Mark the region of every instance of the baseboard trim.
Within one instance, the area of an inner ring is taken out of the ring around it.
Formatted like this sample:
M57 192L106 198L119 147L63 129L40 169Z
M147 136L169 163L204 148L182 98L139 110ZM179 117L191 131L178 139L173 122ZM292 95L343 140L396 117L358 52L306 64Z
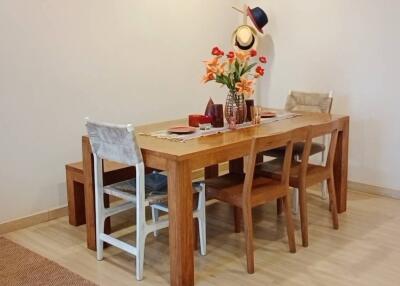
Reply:
M398 190L387 188L360 183L358 182L348 181L348 188L352 190L366 193L388 197L396 199L400 199L400 190Z
M56 208L35 214L21 218L1 223L0 224L0 235L11 232L21 229L52 220L68 215L68 210L67 206L61 206L63 207Z

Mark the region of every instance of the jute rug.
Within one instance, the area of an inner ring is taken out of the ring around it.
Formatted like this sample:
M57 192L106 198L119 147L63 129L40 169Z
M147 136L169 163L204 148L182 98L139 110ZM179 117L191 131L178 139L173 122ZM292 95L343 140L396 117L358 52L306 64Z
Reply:
M27 285L31 286L42 285L50 285L54 286L65 285L80 285L95 286L95 284L70 271L56 263L49 260L7 239L0 237L0 285L9 286L23 286Z

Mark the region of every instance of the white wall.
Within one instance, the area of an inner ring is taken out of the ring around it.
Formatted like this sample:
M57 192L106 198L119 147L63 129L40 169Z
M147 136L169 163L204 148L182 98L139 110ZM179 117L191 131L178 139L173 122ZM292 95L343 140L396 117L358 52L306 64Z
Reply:
M222 102L226 93L213 84L202 86L199 81L203 71L201 60L207 58L210 47L219 44L224 48L229 47L230 35L239 18L230 7L237 1L215 1L209 0L185 1L171 0L167 1L45 0L0 0L0 222L60 206L66 204L64 163L80 160L80 137L84 132L82 117L88 116L115 122L130 122L137 124L180 117L190 112L202 112L209 95ZM258 91L263 103L282 108L289 89L317 90L335 90L334 112L351 115L350 179L356 181L400 190L400 177L398 173L400 153L397 149L400 143L397 83L400 61L399 2L395 0L376 1L372 0L333 1L305 0L266 0L248 2L253 6L260 6L267 10L270 21L260 47L271 59L267 76L261 80Z
M399 130L400 116L399 70L400 66L400 1L396 0L333 0L329 1L313 0L265 0L263 1L248 1L251 7L260 6L268 12L270 22L266 28L267 34L261 42L260 50L270 55L271 61L267 74L262 80L258 90L264 104L277 107L283 106L289 89L325 91L334 90L333 113L349 114L351 118L350 135L350 180L400 190L400 134Z
M226 94L215 85L204 86L200 83L203 72L202 60L207 58L212 45L228 46L232 29L237 23L236 13L230 7L233 1L199 0L195 1L171 0L167 1L49 0L0 0L0 7L0 222L24 216L66 204L64 163L81 160L81 136L84 132L83 118L88 115L95 118L114 122L140 124L186 116L189 112L203 112L209 95L220 94L221 102Z

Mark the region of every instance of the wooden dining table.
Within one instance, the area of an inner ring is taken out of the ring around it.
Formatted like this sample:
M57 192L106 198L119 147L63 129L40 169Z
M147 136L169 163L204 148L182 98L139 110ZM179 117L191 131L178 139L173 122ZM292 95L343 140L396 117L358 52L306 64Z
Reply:
M346 212L347 190L348 162L349 130L349 116L301 112L296 117L250 127L193 139L184 142L180 142L143 135L145 133L167 129L173 126L187 124L187 119L183 119L139 126L134 129L142 152L146 167L168 171L169 237L170 259L170 285L181 285L187 286L194 285L194 256L193 219L192 215L193 205L193 200L191 176L193 171L205 167L205 177L218 176L218 163L229 162L229 172L243 172L243 158L249 154L251 139L255 136L267 136L301 127L339 121L339 134L334 166L334 174L338 213ZM89 139L85 134L82 139L83 164L85 180L85 195L87 234L87 245L89 249L96 250L94 191L93 159ZM109 221L105 228L109 230Z

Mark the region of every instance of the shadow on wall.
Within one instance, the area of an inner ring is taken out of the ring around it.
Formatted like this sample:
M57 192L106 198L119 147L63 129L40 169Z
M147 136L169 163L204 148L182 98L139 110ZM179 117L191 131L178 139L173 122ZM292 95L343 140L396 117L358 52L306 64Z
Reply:
M257 82L256 95L255 102L264 106L269 106L269 96L270 87L272 76L272 72L275 55L275 49L273 40L270 34L266 34L266 35L260 38L258 50L258 54L267 56L269 60L265 68L265 76L261 80Z
M383 151L386 145L381 121L370 116L369 118L355 119L350 118L350 132L349 151L350 155L349 166L349 177L352 181L365 183L370 185L385 186L384 180L393 180L393 178L388 178L386 170L379 166L386 166L385 157ZM373 152L368 152L366 148L358 148L366 144L373 146ZM368 162L375 162L372 166ZM352 136L355 132L357 136ZM375 130L372 134L371 130Z
M339 91L337 91L333 90L333 97L332 108L331 113L336 114L350 114L350 110L351 110L349 99L349 95L345 95Z

